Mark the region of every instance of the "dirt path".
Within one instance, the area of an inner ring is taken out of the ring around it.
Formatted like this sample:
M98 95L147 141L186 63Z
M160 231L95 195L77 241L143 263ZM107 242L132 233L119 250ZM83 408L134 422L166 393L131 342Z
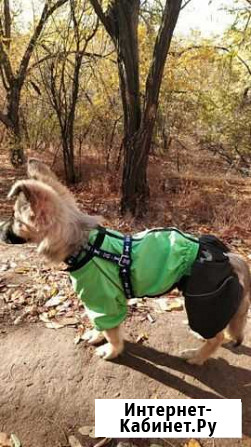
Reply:
M57 331L46 329L40 325L29 325L1 330L0 401L0 421L1 431L16 433L22 441L24 447L47 447L66 446L68 436L72 433L77 434L79 426L94 426L94 398L101 398L241 398L243 406L243 432L246 436L251 437L251 375L250 371L251 337L236 354L225 348L220 349L218 360L212 358L204 368L189 367L175 355L185 345L196 343L192 337L187 338L187 330L181 323L184 314L170 314L162 316L151 328L146 322L141 328L149 333L149 341L143 347L131 341L127 343L127 352L116 362L103 362L94 356L93 348L88 348L83 344L73 345L74 329L62 329ZM127 326L127 338L133 340L138 330L138 322L136 318L131 318L131 322ZM243 444L237 440L228 443L221 441L215 445L227 445L238 446ZM86 445L94 445L93 440L85 439ZM180 441L175 440L175 445L181 445Z
M116 362L105 362L94 356L94 348L88 347L83 343L74 344L76 329L68 327L56 330L46 328L42 323L24 323L13 325L13 321L20 312L20 308L6 310L6 303L2 303L2 315L0 330L1 356L0 369L0 431L17 434L22 441L24 447L62 447L68 445L68 436L73 433L81 440L83 446L93 446L95 441L88 437L83 437L77 432L80 426L94 426L94 398L241 398L243 406L243 433L247 438L243 441L233 440L203 441L203 446L251 446L251 320L249 316L247 337L243 346L233 350L228 347L220 348L216 359L212 359L203 367L189 366L176 356L186 346L194 346L200 342L193 337L184 323L185 315L184 311L167 313L151 313L157 321L150 323L141 312L132 312L125 325L127 344L125 353ZM33 265L38 259L31 259L31 248L20 251L20 247L7 247L4 257L12 260L15 252L16 263L11 271L23 267L24 257ZM19 280L20 294L24 283L28 288L30 272L15 274L8 271L9 278L12 277L12 285ZM143 344L135 343L140 334L148 335ZM172 440L172 445L177 446L185 445L181 440ZM150 445L145 439L141 445ZM134 442L139 446L139 441Z

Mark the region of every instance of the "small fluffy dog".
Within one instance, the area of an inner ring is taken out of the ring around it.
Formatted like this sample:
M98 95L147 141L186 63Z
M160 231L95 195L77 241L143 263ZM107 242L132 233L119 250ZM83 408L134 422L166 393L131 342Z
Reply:
M0 228L0 238L8 243L23 243L30 241L37 243L39 252L54 262L66 262L75 290L83 301L95 328L84 335L90 344L96 344L105 339L107 343L97 348L97 353L106 360L116 358L123 350L123 339L120 326L126 315L126 299L135 296L158 296L177 286L183 293L190 326L205 338L206 342L197 349L190 349L182 352L182 357L192 364L202 365L216 350L224 340L223 330L227 327L236 344L240 344L243 339L250 299L251 278L248 266L242 258L235 254L230 253L226 246L215 237L205 236L198 239L173 228L155 229L139 233L131 237L125 237L121 233L101 227L97 218L85 214L80 211L73 196L67 188L61 184L55 175L45 163L31 158L28 162L28 173L29 179L17 181L10 190L9 197L16 197L13 217Z

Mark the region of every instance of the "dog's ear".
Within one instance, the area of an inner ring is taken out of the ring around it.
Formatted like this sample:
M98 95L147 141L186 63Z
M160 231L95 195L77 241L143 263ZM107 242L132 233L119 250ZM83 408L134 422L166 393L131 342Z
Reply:
M62 198L67 201L68 205L73 204L71 205L76 206L74 197L71 193L59 180L54 172L52 172L49 166L43 162L39 160L35 159L29 159L28 162L27 169L29 177L35 179L48 185Z
M58 201L57 197L55 193L51 187L39 181L30 179L31 180L25 180L17 181L13 186L10 191L8 195L9 198L14 197L18 197L22 193L26 200L29 204L30 209L28 219L33 221L35 225L42 226L47 225L53 222L55 218L56 212L58 208Z
M17 181L11 188L8 194L8 198L14 198L18 197L20 193L23 193L26 199L29 201L31 193L29 186L26 185L27 181Z
M48 165L40 160L33 158L29 158L27 164L27 173L29 177L37 180L46 182L49 178L55 179L57 178L55 174L53 173Z

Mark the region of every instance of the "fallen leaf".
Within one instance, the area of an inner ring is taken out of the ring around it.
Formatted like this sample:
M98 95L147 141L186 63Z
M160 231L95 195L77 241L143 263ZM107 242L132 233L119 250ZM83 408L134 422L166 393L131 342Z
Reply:
M45 326L50 329L59 329L64 327L64 325L62 325L55 321L53 321L45 323Z
M56 321L61 325L65 326L78 324L79 322L79 318L73 316L71 317L65 317L57 318Z
M201 445L197 440L193 439L192 439L188 441L189 442L185 444L184 447L201 447Z
M137 307L141 308L139 307L145 307L145 301L143 297L142 299L138 299L137 306Z
M55 317L56 313L57 315L56 309L53 308L49 310L48 313L48 318L50 319L54 317Z
M111 438L105 438L103 439L94 445L94 447L101 447L106 445L113 439Z
M49 317L47 313L43 313L39 315L39 318L42 322L47 323L50 321Z
M140 333L136 340L137 343L144 342L146 340L148 340L148 335L146 333L142 333L141 335Z
M179 299L175 299L171 301L167 306L166 311L171 312L173 310L178 311L183 310L184 305L182 301Z
M148 319L150 323L153 323L157 320L151 316L152 315L148 313L147 315L147 319Z
M84 436L88 436L92 438L96 437L95 436L95 428L92 426L84 426L80 428L79 429L78 431Z
M2 264L0 267L0 272L2 272L6 271L10 268L9 264Z
M14 320L13 324L16 325L20 324L22 321L24 317L24 315L21 315L19 316Z
M69 436L68 441L71 447L82 447L82 445L76 437L72 435L73 436Z
M11 434L10 440L11 438L11 443L12 447L22 447L21 441L19 439L15 434Z
M20 274L25 274L31 270L27 267L20 267L15 269L15 273Z
M168 298L160 298L156 300L156 305L159 306L160 310L165 311L167 310L169 303L169 302Z
M64 313L72 304L72 301L68 299L69 300L67 300L61 304L57 306L57 315Z
M62 303L66 298L64 295L58 294L54 296L47 301L46 300L45 306L48 307L53 307L58 305Z

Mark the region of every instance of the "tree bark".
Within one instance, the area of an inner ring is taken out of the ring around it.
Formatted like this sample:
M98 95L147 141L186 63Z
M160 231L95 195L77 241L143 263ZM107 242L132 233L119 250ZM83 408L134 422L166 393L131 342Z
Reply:
M123 140L124 152L121 209L122 213L130 212L136 216L143 216L148 209L149 188L147 177L147 170L149 155L156 118L160 88L166 59L175 27L183 0L166 0L160 25L153 52L152 62L148 74L145 90L145 105L142 111L140 100L138 46L138 21L140 4L139 0L114 0L105 13L98 0L90 0L94 9L113 41L117 51L118 61L118 70L120 82L120 87L124 116L124 136Z

